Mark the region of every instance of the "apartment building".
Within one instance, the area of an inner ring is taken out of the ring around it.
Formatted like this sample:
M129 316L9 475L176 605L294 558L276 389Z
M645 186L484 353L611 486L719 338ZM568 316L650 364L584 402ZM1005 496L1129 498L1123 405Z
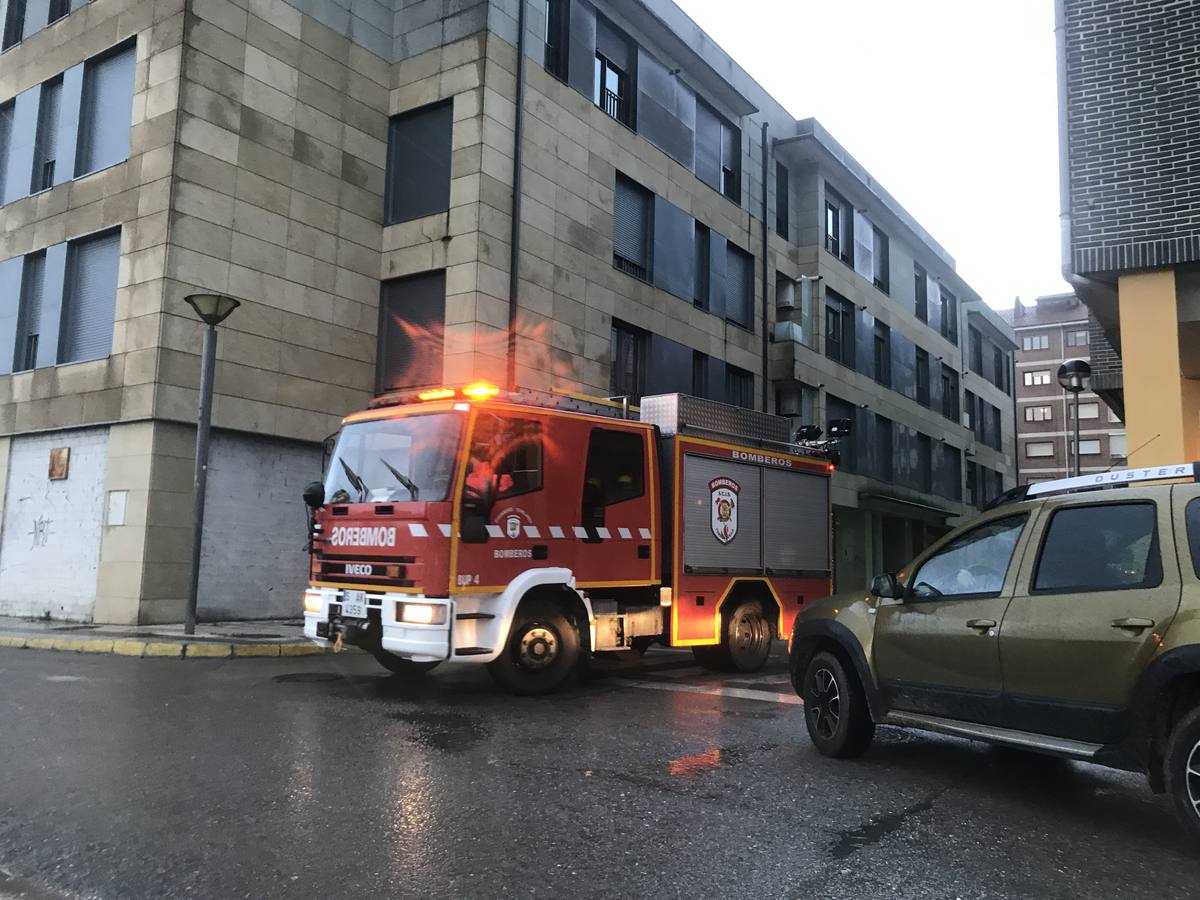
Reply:
M1097 320L1095 348L1116 351L1098 353L1092 387L1124 417L1133 466L1149 466L1200 458L1200 276L1200 181L1194 176L1200 161L1200 122L1195 113L1200 97L1200 4L1157 0L1056 0L1063 275Z
M1030 307L1018 301L1013 309L1003 311L1004 319L1012 324L1018 346L1016 354L1018 466L1020 483L1027 484L1075 475L1075 397L1058 385L1057 368L1068 359L1091 360L1089 312L1074 293L1040 296ZM1124 464L1129 454L1125 431L1117 412L1089 388L1078 395L1079 461L1081 473L1101 472Z
M489 0L337 0L95 0L75 8L7 0L0 84L5 204L0 219L0 613L125 623L178 620L186 597L199 327L182 298L196 291L228 292L243 304L222 326L200 590L202 618L293 615L306 574L300 489L322 469L322 445L343 416L379 393L468 380L612 396L684 391L793 416L800 425L849 418L855 425L835 487L838 581L853 586L902 559L1012 481L1011 332L956 273L953 260L814 120L795 120L669 0ZM1006 361L972 363L962 345L971 328L987 334Z

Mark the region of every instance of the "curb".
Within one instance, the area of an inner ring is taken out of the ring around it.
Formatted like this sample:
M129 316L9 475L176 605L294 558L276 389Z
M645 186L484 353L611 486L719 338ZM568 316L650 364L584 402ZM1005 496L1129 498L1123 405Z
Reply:
M124 639L0 636L0 648L45 650L149 658L198 659L294 657L323 655L332 652L311 643L233 643L206 641L173 641L157 639ZM345 652L361 652L354 648L346 648Z

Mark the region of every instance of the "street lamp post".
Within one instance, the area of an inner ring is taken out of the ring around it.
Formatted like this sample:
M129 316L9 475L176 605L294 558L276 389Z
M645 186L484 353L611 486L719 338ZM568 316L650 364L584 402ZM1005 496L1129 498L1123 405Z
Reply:
M1090 364L1084 359L1071 359L1061 364L1057 372L1057 378L1061 388L1074 395L1074 475L1078 477L1081 473L1080 460L1079 394L1087 388L1091 373Z
M184 298L205 325L202 353L200 392L198 408L193 494L193 533L188 601L185 614L184 633L194 635L198 600L198 590L204 514L217 341L217 326L239 306L239 301L226 296L214 294L193 294Z

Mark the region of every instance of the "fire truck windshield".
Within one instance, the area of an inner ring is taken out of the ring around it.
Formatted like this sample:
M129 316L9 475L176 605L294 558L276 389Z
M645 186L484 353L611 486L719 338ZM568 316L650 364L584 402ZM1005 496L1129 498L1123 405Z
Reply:
M355 423L346 426L339 436L326 478L325 493L329 503L428 501L445 501L449 494L462 430L463 414L449 412L408 416Z

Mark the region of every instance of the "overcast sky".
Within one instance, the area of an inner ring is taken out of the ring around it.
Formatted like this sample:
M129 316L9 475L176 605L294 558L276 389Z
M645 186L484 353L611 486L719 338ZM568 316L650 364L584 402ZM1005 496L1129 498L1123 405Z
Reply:
M1052 2L1043 0L676 0L716 41L797 118L816 117L956 259L959 273L994 307L1011 307L1015 295L1029 301L1038 295L1068 290L1059 273L1056 77Z

